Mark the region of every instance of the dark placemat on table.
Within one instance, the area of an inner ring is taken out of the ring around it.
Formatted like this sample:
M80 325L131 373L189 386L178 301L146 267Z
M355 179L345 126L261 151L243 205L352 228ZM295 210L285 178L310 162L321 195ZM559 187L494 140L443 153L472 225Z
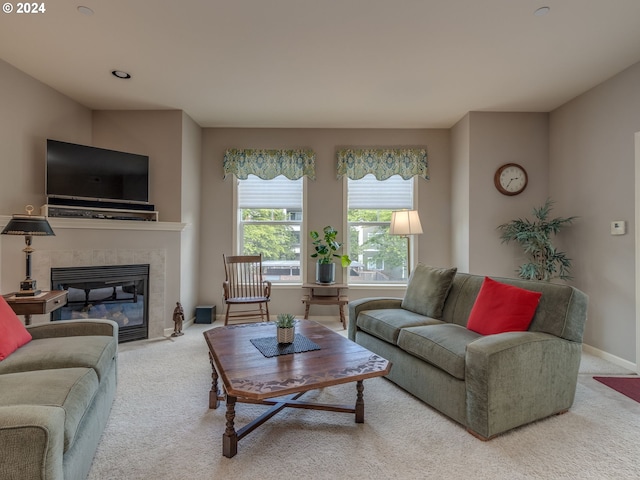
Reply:
M249 341L266 357L271 357L296 353L300 353L315 350L319 350L321 346L319 346L301 334L295 334L293 343L289 344L279 344L276 337L267 337L252 339Z

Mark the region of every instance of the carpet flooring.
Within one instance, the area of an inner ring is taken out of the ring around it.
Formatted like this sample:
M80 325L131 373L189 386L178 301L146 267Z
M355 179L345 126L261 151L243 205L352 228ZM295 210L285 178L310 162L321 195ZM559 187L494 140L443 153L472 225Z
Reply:
M640 403L640 378L636 376L634 377L619 377L615 376L611 377L594 376L594 379L606 385L620 393Z
M120 346L118 390L110 418L95 456L88 480L151 480L278 479L482 479L640 479L638 448L640 444L640 404L594 380L593 375L621 375L633 373L589 355L583 355L575 402L569 412L525 426L486 442L476 439L463 428L382 377L365 381L365 424L355 424L353 415L319 411L287 409L240 441L237 455L230 459L221 456L221 442L225 424L225 409L208 410L208 394L211 383L211 369L202 332L217 325L199 324L186 329L182 337L126 343ZM355 385L347 384L309 392L306 398L326 403L351 403L355 398ZM236 407L236 426L240 427L265 409L261 406L243 404Z

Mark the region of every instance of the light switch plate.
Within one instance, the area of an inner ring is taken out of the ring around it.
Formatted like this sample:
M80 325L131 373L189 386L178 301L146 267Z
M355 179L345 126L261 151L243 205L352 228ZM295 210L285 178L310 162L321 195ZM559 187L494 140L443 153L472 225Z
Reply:
M626 232L626 222L624 221L614 221L612 222L611 223L611 235L624 235Z

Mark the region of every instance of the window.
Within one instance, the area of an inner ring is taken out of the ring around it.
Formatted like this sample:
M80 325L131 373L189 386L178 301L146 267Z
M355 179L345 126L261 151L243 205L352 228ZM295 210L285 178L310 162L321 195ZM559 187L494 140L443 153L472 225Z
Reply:
M301 238L303 214L303 197L304 179L290 180L282 175L270 180L264 180L254 175L248 175L247 180L238 180L237 189L238 215L238 251L240 255L251 255L262 254L265 279L276 283L301 282Z
M413 208L414 179L404 179L398 175L394 175L385 180L377 180L374 175L369 174L357 180L347 179L348 225L348 251L353 262L349 268L348 284L405 283L407 279L407 239L389 233L392 211Z

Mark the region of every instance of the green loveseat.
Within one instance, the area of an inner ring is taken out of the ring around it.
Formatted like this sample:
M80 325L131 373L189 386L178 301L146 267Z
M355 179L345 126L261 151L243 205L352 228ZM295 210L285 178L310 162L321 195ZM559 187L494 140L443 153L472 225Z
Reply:
M0 478L4 480L73 480L86 478L102 433L107 422L116 389L118 325L110 320L72 320L55 322L27 327L33 339L0 362Z
M542 294L527 332L521 331L482 335L466 328L470 313L484 280L483 276L455 272L450 287L441 292L444 304L438 319L402 308L403 298L366 298L350 302L348 336L357 343L391 361L393 366L387 378L462 425L479 438L488 439L514 428L567 410L573 404L581 355L581 349L588 299L582 291L566 285L502 278L494 280Z

